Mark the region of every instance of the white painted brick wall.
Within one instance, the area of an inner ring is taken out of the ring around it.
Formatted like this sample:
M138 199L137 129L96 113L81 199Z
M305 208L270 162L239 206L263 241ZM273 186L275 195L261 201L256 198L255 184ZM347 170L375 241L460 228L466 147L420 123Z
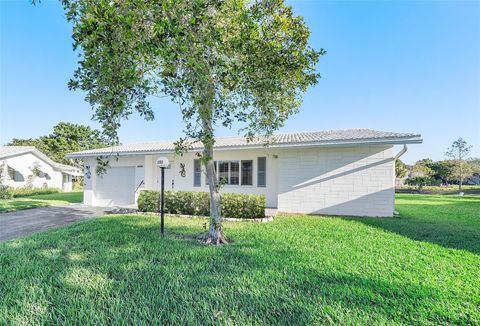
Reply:
M318 214L368 216L392 216L394 208L394 175L393 146L368 146L332 148L288 149L268 148L262 149L228 150L215 152L215 160L253 160L253 186L223 186L222 192L261 194L266 196L267 206L276 207L283 212ZM198 191L208 191L203 173L200 187L193 187L193 161L196 157L194 151L181 156L167 155L172 163L170 169L166 170L166 189ZM143 179L146 183L139 189L159 189L159 170L155 165L155 160L159 155L124 156L110 162L112 167L132 166L136 168L136 186ZM95 158L87 158L84 163L91 166L91 179L85 178L84 199L85 203L91 205L99 205L95 195L96 191ZM267 157L267 187L257 187L257 159L260 155ZM185 164L186 174L183 178L180 174L180 164Z
M278 166L279 177L278 186L278 211L285 212L336 215L371 216L392 216L394 209L394 173L393 146L377 146L346 148L324 148L285 150L279 155Z

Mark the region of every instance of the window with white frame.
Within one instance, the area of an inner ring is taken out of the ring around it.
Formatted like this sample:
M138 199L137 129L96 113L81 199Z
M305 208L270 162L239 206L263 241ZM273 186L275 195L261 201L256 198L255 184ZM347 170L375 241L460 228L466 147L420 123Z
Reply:
M241 163L241 185L253 185L253 160L242 160Z
M214 161L214 166L217 173L217 180L223 184L232 185L253 186L253 160L232 160L230 161ZM194 159L194 186L200 185L197 175L198 171L198 163ZM205 175L205 184L208 185L208 180Z
M239 161L220 161L216 164L218 164L218 180L223 184L234 185L238 185L239 183Z

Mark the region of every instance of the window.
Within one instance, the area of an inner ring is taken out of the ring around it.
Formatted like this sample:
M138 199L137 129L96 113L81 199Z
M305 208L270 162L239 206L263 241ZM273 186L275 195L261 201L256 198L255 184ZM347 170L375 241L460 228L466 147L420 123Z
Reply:
M195 159L194 162L194 186L197 187L201 186L201 163L199 159Z
M244 185L253 185L253 161L251 160L244 160L246 161L241 161L241 184Z
M221 161L218 165L218 179L220 183L224 184L228 184L229 178L229 162L225 162Z
M232 161L234 162L230 162L230 179L229 184L234 185L238 185L239 183L239 173L240 175L239 166L239 162L237 161Z
M218 181L228 185L247 185L253 185L253 160L245 160L243 161L214 161L215 170L217 173L217 179ZM208 181L206 177L206 183L208 186ZM263 171L265 172L265 168Z
M257 172L257 186L260 187L266 187L266 157L258 157Z
M238 185L239 183L239 162L237 161L220 161L218 164L218 180L224 184L234 185Z
M8 174L11 180L12 180L15 182L24 182L25 180L23 174L22 174L16 170L8 166Z

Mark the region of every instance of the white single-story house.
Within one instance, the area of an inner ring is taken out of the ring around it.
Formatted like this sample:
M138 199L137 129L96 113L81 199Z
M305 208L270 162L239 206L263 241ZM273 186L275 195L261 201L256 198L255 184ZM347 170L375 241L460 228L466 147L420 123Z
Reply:
M0 171L2 178L2 183L13 188L26 187L30 181L32 187L37 188L43 188L47 187L60 189L64 191L72 191L72 182L75 177L84 175L80 169L76 167L62 164L55 162L34 147L30 146L0 146L0 168L4 171ZM34 176L34 170L36 167L39 171L38 176Z
M277 208L279 212L360 216L392 216L394 211L395 158L406 150L406 145L396 156L393 145L422 143L421 136L417 134L385 132L366 129L350 129L329 131L276 134L268 147L263 139L255 139L249 142L243 137L217 137L214 149L214 158L219 178L223 178L227 184L221 188L221 192L227 192L265 195L267 207ZM160 173L155 161L160 157L167 157L171 164L165 172L165 190L208 191L204 169L196 154L202 151L201 143L195 143L190 151L181 156L175 154L172 140L145 143L129 144L68 154L68 158L83 158L85 167L84 204L98 206L134 206L139 192L145 189L160 190ZM95 174L97 156L110 156L110 167L104 175Z

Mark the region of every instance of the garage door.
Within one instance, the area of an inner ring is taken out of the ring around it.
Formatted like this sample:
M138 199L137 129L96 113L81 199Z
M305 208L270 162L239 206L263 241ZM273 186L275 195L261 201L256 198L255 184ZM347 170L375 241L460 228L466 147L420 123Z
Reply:
M96 177L96 190L95 194L97 205L104 206L125 206L135 204L135 167L115 167L107 170L107 173Z

